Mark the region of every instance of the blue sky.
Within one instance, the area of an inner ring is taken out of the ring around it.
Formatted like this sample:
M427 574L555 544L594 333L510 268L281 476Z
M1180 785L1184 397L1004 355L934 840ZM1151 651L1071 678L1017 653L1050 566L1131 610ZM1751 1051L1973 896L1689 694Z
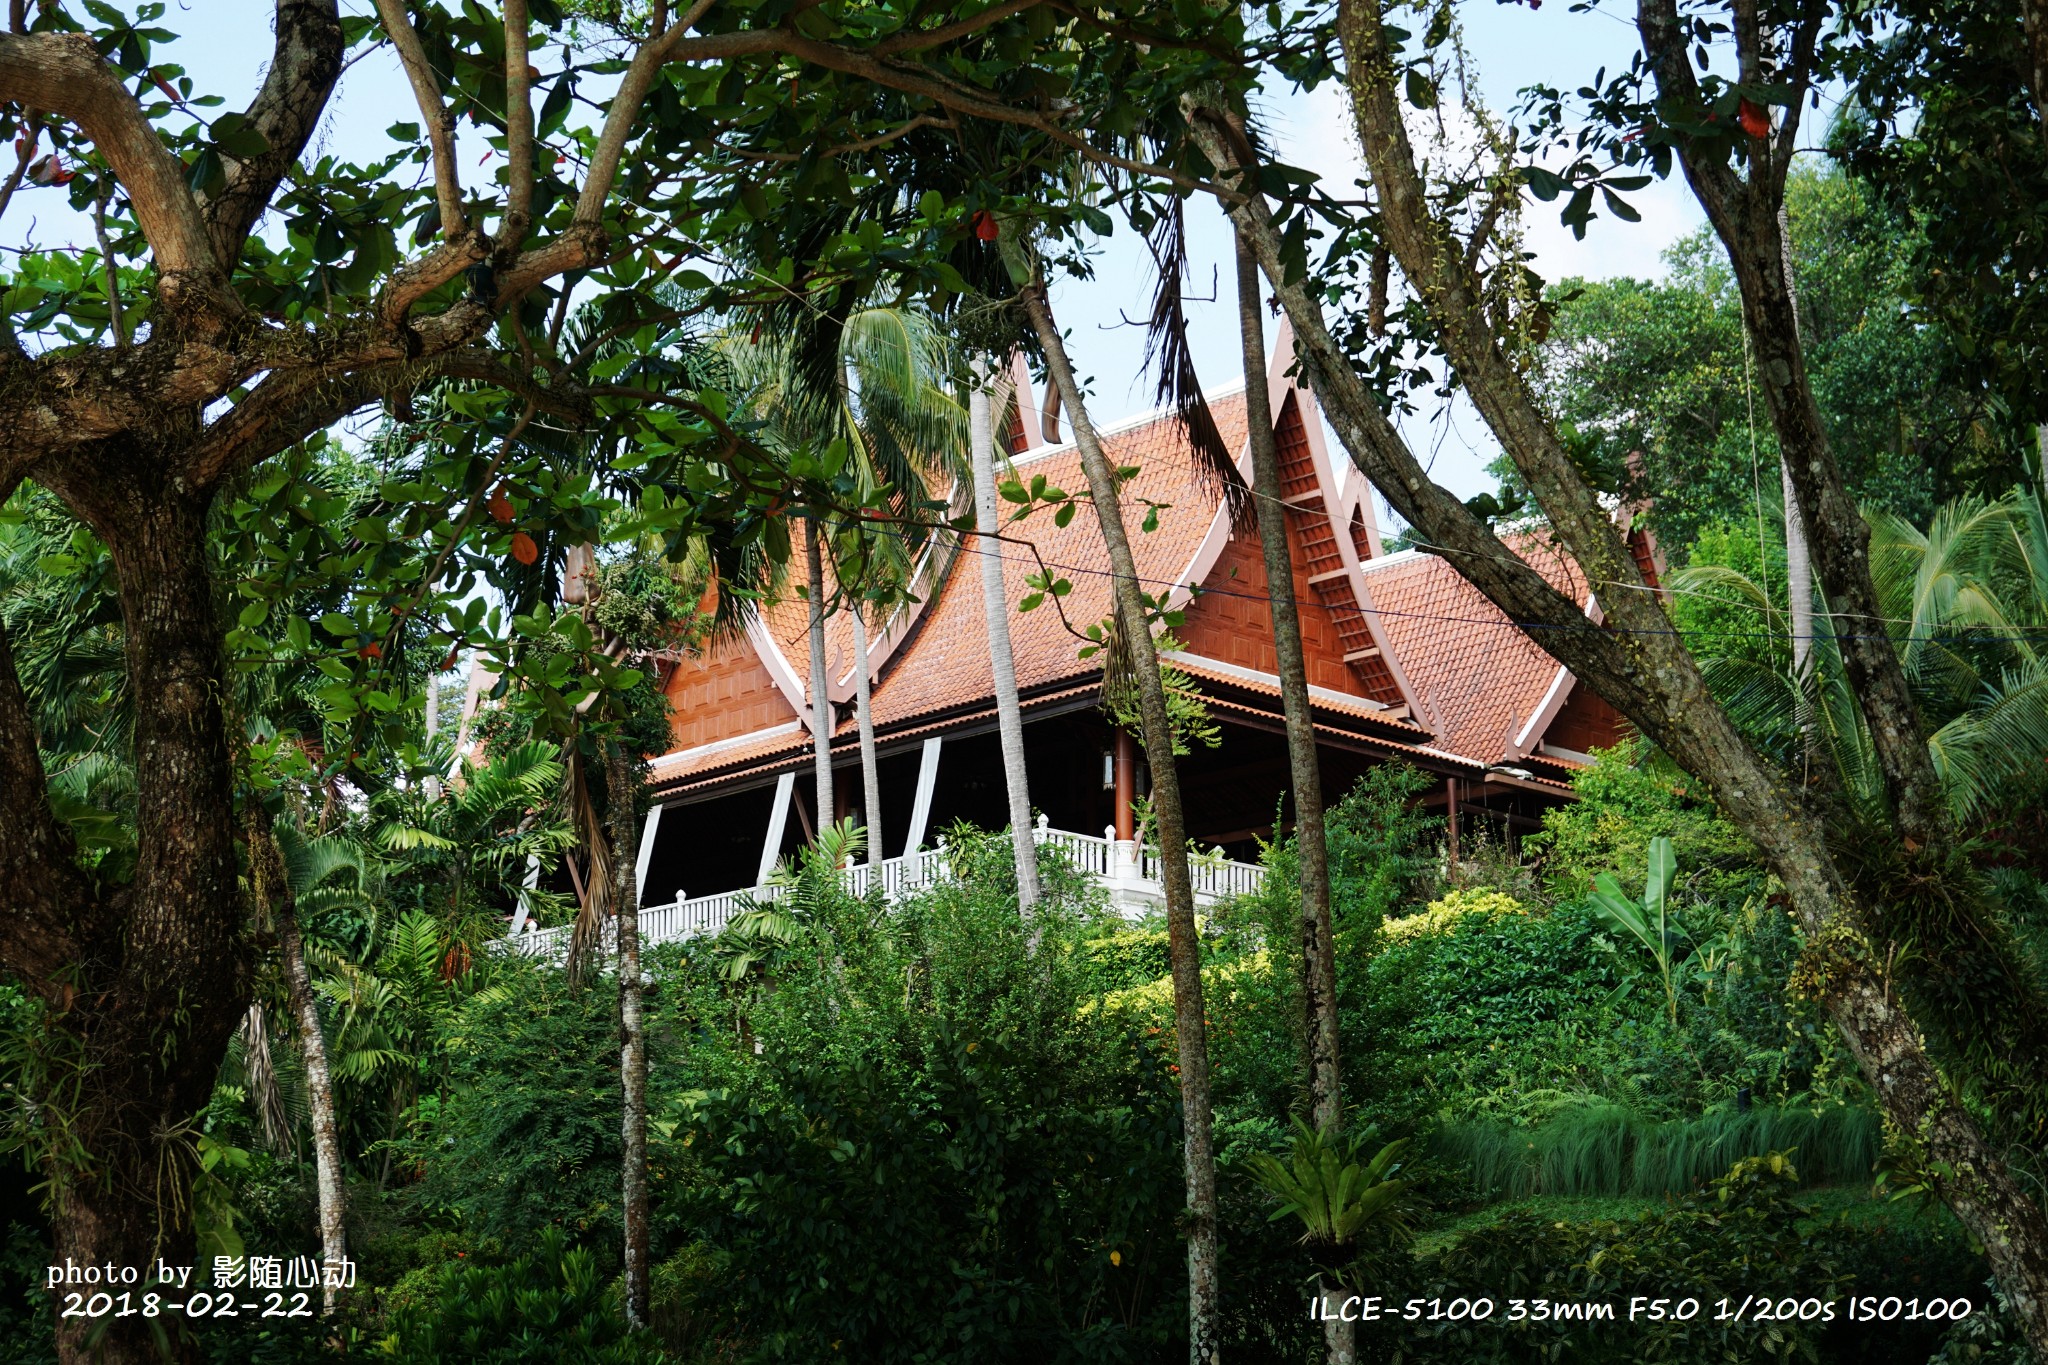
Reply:
M1569 87L1584 83L1598 67L1620 68L1634 49L1634 30L1620 12L1573 12L1560 0L1539 11L1493 0L1469 0L1461 6L1467 52L1481 98L1496 111L1512 106L1518 90L1537 81ZM1126 232L1102 244L1094 281L1058 288L1053 301L1082 374L1088 376L1097 420L1106 423L1151 407L1151 385L1134 377L1144 348L1140 331L1120 325L1120 315L1142 317L1148 308L1153 274L1142 245ZM1596 220L1583 243L1557 224L1553 206L1532 205L1524 227L1537 272L1548 278L1659 275L1663 248L1698 225L1699 215L1682 185L1673 180L1636 195L1642 224ZM185 34L169 55L188 69L201 92L218 92L237 108L259 82L271 48L271 4L261 0L175 0L162 24ZM1235 332L1230 241L1219 211L1199 203L1189 210L1194 295L1208 294L1213 269L1218 301L1190 304L1195 362L1206 386L1228 383L1241 371ZM347 72L317 140L319 148L366 159L389 149L383 129L418 116L389 49L365 54ZM1332 180L1340 195L1361 172L1340 91L1327 86L1309 95L1290 93L1270 101L1264 113L1285 157ZM1411 418L1406 430L1440 479L1464 495L1484 490L1494 446L1468 406ZM19 195L0 239L18 246L33 214L40 243L90 242L89 226L58 206L58 190ZM478 175L475 147L463 152L465 180ZM344 0L344 12L368 13L370 0Z

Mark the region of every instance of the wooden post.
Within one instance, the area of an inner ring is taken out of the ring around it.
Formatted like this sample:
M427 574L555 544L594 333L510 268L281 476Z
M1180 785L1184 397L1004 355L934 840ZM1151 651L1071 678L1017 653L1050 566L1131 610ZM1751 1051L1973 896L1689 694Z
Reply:
M1126 841L1135 840L1136 758L1134 741L1127 731L1119 727L1115 732L1113 765L1114 769L1114 823L1116 839Z
M1453 776L1447 778L1447 843L1449 880L1454 889L1459 883L1459 801L1458 780Z

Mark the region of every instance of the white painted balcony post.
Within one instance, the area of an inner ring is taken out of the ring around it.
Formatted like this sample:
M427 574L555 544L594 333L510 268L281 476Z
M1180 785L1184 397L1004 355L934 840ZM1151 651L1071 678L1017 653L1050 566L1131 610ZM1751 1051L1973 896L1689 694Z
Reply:
M651 804L646 814L636 857L636 865L634 871L634 887L637 907L645 905L645 891L647 874L653 853L664 806L658 802Z

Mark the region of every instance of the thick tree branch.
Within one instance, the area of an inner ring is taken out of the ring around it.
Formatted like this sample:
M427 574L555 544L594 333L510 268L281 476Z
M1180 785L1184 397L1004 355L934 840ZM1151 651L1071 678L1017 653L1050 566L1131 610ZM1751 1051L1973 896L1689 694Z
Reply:
M407 327L407 316L418 301L488 257L492 248L491 239L479 228L445 238L423 255L395 269L385 284L377 303L377 313L387 326L402 330Z
M1403 272L1427 303L1449 356L1466 389L1578 561L1594 582L1632 589L1642 587L1641 575L1610 517L1559 442L1520 369L1503 350L1467 256L1448 225L1433 211L1407 134L1377 0L1344 0L1339 9L1339 31L1344 47L1355 120L1380 207L1383 237ZM1603 594L1603 602L1633 627L1665 628L1661 611L1648 595L1625 591Z
M1003 20L1038 6L1045 0L1004 0L973 16L932 29L901 32L879 42L871 50L880 56L927 50L981 31Z
M245 372L246 361L220 346L193 340L171 341L160 334L145 345L118 352L110 348L87 348L55 355L47 353L0 368L0 477L10 471L27 472L37 463L93 443L137 431L163 431L167 413L191 409L217 399Z
M374 0L379 21L396 50L411 87L429 139L442 235L452 241L464 235L466 228L454 149L453 120L418 34L406 14L404 0Z
M229 317L242 310L224 288L222 271L197 204L186 183L184 168L158 137L139 104L84 34L39 33L26 35L0 35L0 100L49 111L72 122L91 139L130 197L138 223L150 247L159 278L159 294L167 308L200 298Z
M536 383L487 353L465 349L410 360L395 358L371 365L355 365L322 372L276 372L210 428L191 454L191 478L203 486L234 470L251 467L376 402L442 379L463 379L491 385L521 397L537 411L578 423L592 420L593 411L587 391Z
M228 270L239 257L244 242L319 123L341 69L344 45L336 0L277 0L275 50L263 85L245 113L251 126L269 145L264 153L247 161L230 160L224 190L205 207L215 256Z
M1795 27L1790 61L1786 76L1792 88L1792 97L1770 142L1770 162L1775 194L1781 197L1795 152L1806 99L1811 90L1817 43L1822 23L1828 12L1826 4L1809 2Z
M1667 121L1688 121L1703 116L1707 107L1690 62L1685 32L1678 18L1676 0L1640 0L1637 23L1644 53L1657 82L1659 115ZM1710 217L1719 212L1724 213L1743 188L1739 177L1724 161L1681 157L1688 180Z
M531 100L531 70L528 51L530 27L527 0L505 0L503 18L505 39L506 117L508 172L508 199L499 234L499 250L517 252L530 229L535 180L534 121Z
M873 50L858 50L803 36L787 29L768 29L687 38L678 24L662 42L666 60L692 62L750 55L784 55L886 88L928 99L954 114L1035 130L1088 159L1192 191L1222 196L1229 192L1161 164L1141 161L1099 148L1069 130L1063 122L1038 110L1009 104L983 91L943 78L925 67L876 57Z
M1876 626L1884 617L1870 574L1867 523L1847 490L1809 382L1778 217L1783 191L1782 177L1759 170L1745 181L1735 175L1720 144L1701 145L1681 135L1676 146L1689 182L1728 254L1757 356L1759 381L1787 474L1794 489L1814 566L1832 613L1849 627L1838 635L1843 662L1885 778L1898 829L1913 850L1945 838L1947 823L1941 787L1902 666L1887 634ZM1685 103L1697 94L1673 0L1640 0L1637 25L1662 103ZM1780 78L1805 80L1807 72L1780 73Z

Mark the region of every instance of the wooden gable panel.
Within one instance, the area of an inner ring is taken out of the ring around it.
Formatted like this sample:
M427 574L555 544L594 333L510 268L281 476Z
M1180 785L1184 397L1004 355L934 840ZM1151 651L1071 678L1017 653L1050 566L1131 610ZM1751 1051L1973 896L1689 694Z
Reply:
M1273 675L1278 672L1263 554L1255 531L1238 530L1234 532L1176 634L1189 652ZM1330 614L1311 589L1298 551L1294 563L1294 593L1299 609L1309 684L1361 696L1359 680L1343 662L1344 646ZM1289 513L1291 538L1298 537L1297 514Z
M745 639L718 646L705 656L680 660L664 688L671 706L672 750L686 750L795 720L799 717Z
M1541 738L1542 743L1580 753L1587 753L1614 746L1634 733L1632 726L1623 716L1585 685L1578 683Z

